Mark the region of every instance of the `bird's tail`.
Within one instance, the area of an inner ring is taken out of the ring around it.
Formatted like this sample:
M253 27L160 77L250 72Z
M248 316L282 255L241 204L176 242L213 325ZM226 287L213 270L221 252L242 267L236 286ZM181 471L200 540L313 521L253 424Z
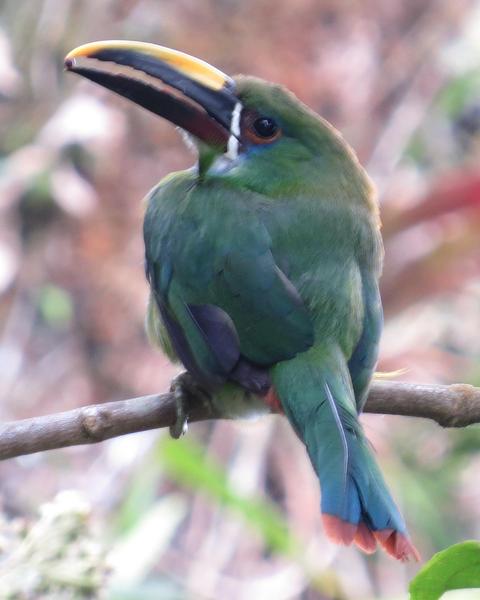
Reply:
M349 545L353 542L368 553L374 552L378 543L391 555L400 560L419 559L418 553L408 537L404 521L390 494L359 422L348 370L341 352L311 349L292 360L281 363L273 369L273 383L286 415L305 444L314 468L320 480L322 497L321 504L323 521L326 533L333 542Z

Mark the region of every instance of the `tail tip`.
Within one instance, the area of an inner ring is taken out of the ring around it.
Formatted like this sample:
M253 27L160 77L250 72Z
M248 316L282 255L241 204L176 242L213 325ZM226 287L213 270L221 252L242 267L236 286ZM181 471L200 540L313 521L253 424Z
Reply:
M358 526L355 534L354 541L357 546L366 553L370 554L374 553L377 547L376 539L373 533L364 522L360 522Z
M373 531L374 535L378 542L387 553L398 560L405 562L412 560L420 562L422 557L407 535L392 529L382 529L384 530Z
M391 529L386 529L373 531L363 522L356 524L345 521L338 517L330 514L322 514L322 519L325 532L328 538L335 543L348 546L353 542L362 550L368 554L375 552L378 543L388 554L398 560L405 562L412 560L419 562L421 558L420 554L407 535L398 531Z
M354 539L357 529L357 525L343 520L336 516L324 513L322 516L323 527L328 538L335 543L345 545L350 545Z

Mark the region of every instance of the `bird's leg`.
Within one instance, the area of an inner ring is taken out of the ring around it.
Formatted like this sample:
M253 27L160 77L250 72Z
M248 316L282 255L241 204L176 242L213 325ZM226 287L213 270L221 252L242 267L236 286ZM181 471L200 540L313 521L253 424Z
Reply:
M192 410L193 406L199 403L206 405L211 406L211 399L209 395L192 377L188 372L183 372L173 379L171 384L170 391L174 396L176 409L176 422L169 427L170 434L174 439L178 439L188 431L188 420Z

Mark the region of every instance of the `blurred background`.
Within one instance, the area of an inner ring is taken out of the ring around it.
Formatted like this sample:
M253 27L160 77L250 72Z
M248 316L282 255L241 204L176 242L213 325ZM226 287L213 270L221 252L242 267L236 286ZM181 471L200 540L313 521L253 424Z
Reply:
M143 275L142 197L165 173L190 166L194 159L172 126L100 88L63 71L63 56L76 45L99 39L122 38L156 42L199 56L230 74L244 72L283 83L343 132L378 186L387 256L382 284L386 321L379 370L405 369L401 379L424 382L480 382L480 2L471 0L342 1L326 0L33 0L0 2L0 420L13 420L100 402L165 391L178 369L148 345L143 324L148 289ZM402 599L418 566L400 564L379 553L367 557L354 549L333 547L322 535L318 486L302 445L281 417L267 417L257 421L193 424L186 439L172 442L165 431L135 434L90 447L78 447L18 458L0 464L0 598L106 598L110 600L173 599ZM424 559L455 542L480 536L480 439L478 427L449 432L428 421L397 417L366 416L363 422Z

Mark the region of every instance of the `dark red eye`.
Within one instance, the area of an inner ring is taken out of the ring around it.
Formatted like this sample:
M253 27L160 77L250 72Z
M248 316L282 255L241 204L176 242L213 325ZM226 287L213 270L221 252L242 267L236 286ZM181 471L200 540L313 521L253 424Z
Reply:
M262 138L269 138L274 137L278 130L278 126L275 120L269 117L258 117L253 123L253 127L257 135Z
M244 143L252 143L258 145L269 144L275 141L283 134L280 126L274 118L260 114L254 110L245 109L242 115L242 122L241 129Z

